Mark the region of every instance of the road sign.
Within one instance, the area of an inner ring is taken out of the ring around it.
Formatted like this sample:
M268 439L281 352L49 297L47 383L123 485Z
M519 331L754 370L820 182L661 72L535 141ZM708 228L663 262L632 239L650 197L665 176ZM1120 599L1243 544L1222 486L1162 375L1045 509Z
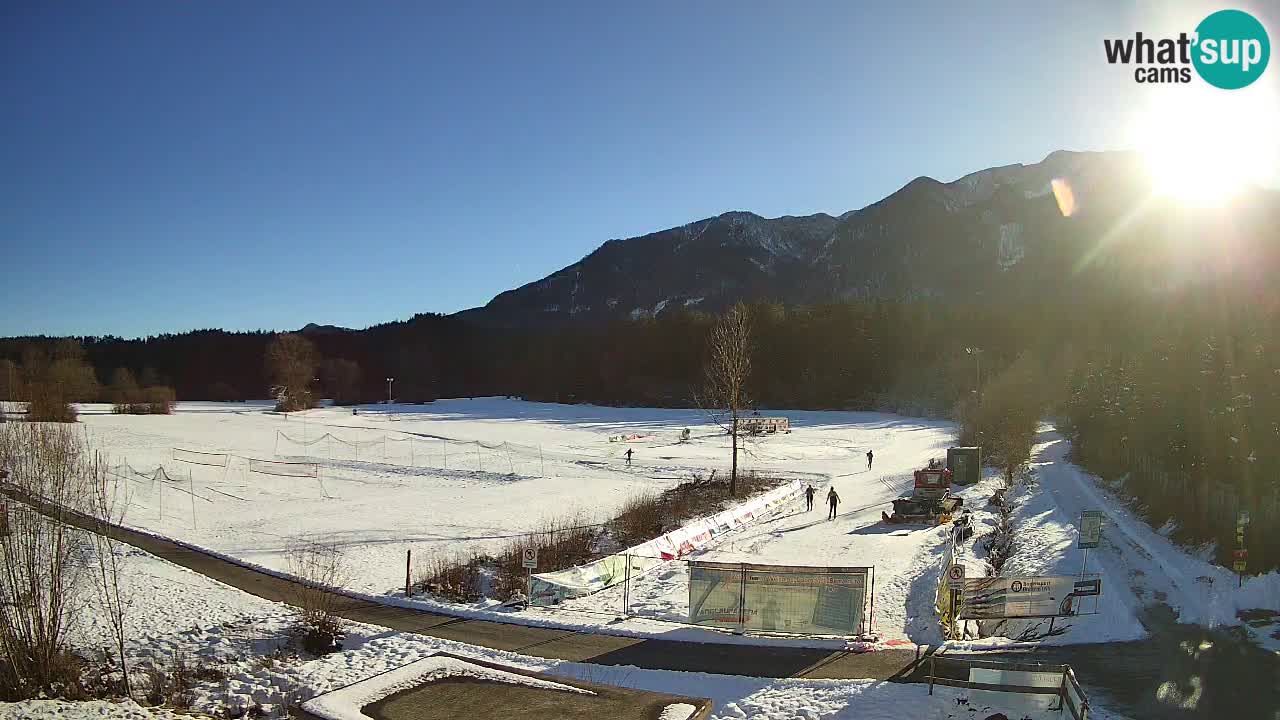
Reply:
M1238 561L1242 561L1247 560L1248 556L1248 550L1241 548L1233 551L1233 559Z
M1238 526L1244 526L1250 524L1250 516L1248 511L1242 510L1238 512L1238 518L1237 522Z
M1103 519L1104 515L1101 510L1086 510L1081 513L1079 532L1078 548L1083 549L1095 548L1099 546L1102 530Z
M536 569L538 565L537 554L537 548L527 548L522 551L522 566L527 569Z
M1101 578L1094 579L1075 582L1073 588L1073 594L1077 596L1096 596L1100 595L1101 583Z
M1244 560L1236 560L1233 564L1233 570L1238 573L1242 573L1246 571L1247 566L1247 562Z
M947 575L948 577L948 586L957 589L964 587L965 573L965 566L957 564L953 564L948 569Z

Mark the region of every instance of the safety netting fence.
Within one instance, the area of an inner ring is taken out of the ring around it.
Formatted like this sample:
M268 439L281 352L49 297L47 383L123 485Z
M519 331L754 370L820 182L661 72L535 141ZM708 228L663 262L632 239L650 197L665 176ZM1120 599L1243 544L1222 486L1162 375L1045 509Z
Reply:
M541 446L520 444L508 442L490 443L408 435L397 437L384 433L379 437L361 439L343 438L330 432L311 438L299 438L277 430L275 445L275 456L315 459L379 462L401 466L539 477L545 476L545 459Z

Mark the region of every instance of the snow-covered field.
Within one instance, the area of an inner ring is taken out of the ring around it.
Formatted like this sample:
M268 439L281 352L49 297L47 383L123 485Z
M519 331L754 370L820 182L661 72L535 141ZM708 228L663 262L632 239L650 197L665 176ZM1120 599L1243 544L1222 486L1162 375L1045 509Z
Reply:
M424 406L379 406L354 415L347 409L327 408L285 417L253 404L180 403L173 416L115 416L104 406L85 406L81 416L96 447L108 454L113 465L125 464L147 476L160 464L173 482L155 481L121 468L120 492L128 494L127 524L181 540L275 570L287 571L287 549L295 540L320 540L341 546L355 574L349 587L360 592L384 593L403 585L405 549L421 561L435 554L491 548L512 535L534 530L545 520L578 513L603 521L635 493L672 486L692 474L728 468L728 437L700 411L560 406L484 397L476 400L443 400ZM740 461L749 469L820 481L834 476L848 508L884 501L895 494L865 471L864 452L874 448L887 471L902 471L946 447L949 425L871 413L788 412L796 431L750 443ZM246 458L318 463L320 478L279 476L252 472ZM228 469L173 460L173 448L232 454ZM678 442L683 428L692 430L689 443ZM622 453L635 450L631 467Z
M414 558L490 547L512 535L533 530L545 519L577 511L604 520L632 494L675 484L690 475L728 466L728 438L699 411L552 405L496 398L438 401L429 405L316 410L286 418L261 405L185 403L170 417L114 416L90 406L82 417L95 444L117 462L145 472L163 464L173 483L134 476L118 483L130 499L126 523L278 571L288 571L287 550L298 539L329 541L344 547L351 572L347 587L365 595L393 594L403 582L405 549L413 549ZM873 632L883 641L940 643L933 602L946 540L945 528L884 525L879 518L892 498L910 489L912 472L953 443L951 423L874 413L786 411L795 431L750 442L742 462L750 470L809 479L820 488L817 506L807 513L799 500L695 553L701 560L875 567ZM1065 457L1066 444L1046 425L1034 453L1035 485L1016 491L1019 548L1005 574L1077 575L1083 558L1075 546L1080 509L1097 508L1108 514L1103 547L1090 554L1089 571L1102 575L1103 591L1097 614L1072 618L1069 631L1047 642L1073 643L1142 638L1138 610L1151 601L1168 602L1186 622L1235 623L1238 609L1280 607L1280 573L1250 579L1238 590L1230 573L1182 550L1129 514ZM660 634L673 639L757 642L708 630L674 627L687 616L687 572L684 562L668 562L635 581L626 592L634 618L618 623L625 589L617 587L546 610L500 611L484 606L445 605L428 599L394 600L467 615L628 635ZM959 557L975 577L986 573L978 540L995 518L985 503L999 481L990 479L961 491L979 529ZM286 477L250 472L244 458L316 462L320 478ZM233 455L229 469L173 461L174 447ZM828 482L842 497L838 518L828 521L822 503ZM842 645L842 640L770 639L779 644ZM866 468L865 451L875 450L874 467ZM624 461L627 448L636 451L631 467ZM691 430L690 442L678 441L684 427Z

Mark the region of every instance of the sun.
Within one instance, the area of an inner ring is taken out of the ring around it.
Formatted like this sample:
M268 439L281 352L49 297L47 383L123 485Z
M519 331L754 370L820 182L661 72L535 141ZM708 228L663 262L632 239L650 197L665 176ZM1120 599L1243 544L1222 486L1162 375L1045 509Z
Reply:
M1257 92L1224 92L1211 89L1180 87L1177 92L1164 93L1140 118L1133 129L1156 194L1188 206L1211 207L1224 205L1250 186L1275 184L1280 157L1276 128L1280 126L1280 116L1274 96L1262 88Z

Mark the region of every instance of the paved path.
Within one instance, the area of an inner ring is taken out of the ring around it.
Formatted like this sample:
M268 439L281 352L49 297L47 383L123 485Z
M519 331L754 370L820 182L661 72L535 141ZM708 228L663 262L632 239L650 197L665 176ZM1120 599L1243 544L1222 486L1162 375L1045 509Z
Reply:
M1224 718L1280 720L1280 654L1268 652L1251 643L1240 628L1209 629L1173 622L1171 611L1156 608L1142 618L1153 635L1144 641L1037 648L1030 650L982 654L982 658L1072 665L1088 692L1101 691L1106 706L1136 718ZM893 649L862 653L817 649L629 638L460 618L418 609L388 606L337 595L337 612L344 618L399 630L548 659L646 668L774 678L922 680L931 648ZM296 583L224 560L161 538L113 526L106 531L113 537L164 559L260 597L285 603L296 594ZM92 522L73 515L64 520L93 530ZM0 486L0 493L22 500L10 487ZM948 652L949 657L964 657L963 653Z

